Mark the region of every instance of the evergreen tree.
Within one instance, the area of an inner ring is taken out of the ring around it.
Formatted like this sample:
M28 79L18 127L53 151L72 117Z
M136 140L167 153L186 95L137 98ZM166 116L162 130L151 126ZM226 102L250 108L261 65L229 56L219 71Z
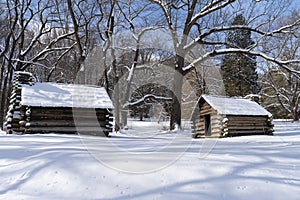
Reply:
M255 94L259 92L259 87L257 82L258 76L256 70L256 57L251 55L247 55L240 53L233 54L227 54L223 57L222 61L221 70L223 78L225 88L227 96L245 96L249 94ZM254 43L251 37L251 31L244 29L237 29L230 32L227 37L227 42L228 44L226 48L236 48L247 49L251 47ZM231 25L246 25L246 21L242 14L236 16Z

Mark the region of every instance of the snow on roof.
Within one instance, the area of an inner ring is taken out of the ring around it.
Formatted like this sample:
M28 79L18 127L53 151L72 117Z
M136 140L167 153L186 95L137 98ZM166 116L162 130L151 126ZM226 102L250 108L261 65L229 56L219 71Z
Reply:
M103 87L90 86L84 85L65 84L51 83L46 83L36 83L32 86L26 85L22 85L22 98L20 103L25 106L48 107L65 107L88 108L106 108L113 109L113 104L106 91Z
M202 95L202 98L210 105L220 114L231 115L241 115L260 116L264 116L266 115L271 116L271 113L255 102L252 101L248 99L236 98L221 97L208 95Z

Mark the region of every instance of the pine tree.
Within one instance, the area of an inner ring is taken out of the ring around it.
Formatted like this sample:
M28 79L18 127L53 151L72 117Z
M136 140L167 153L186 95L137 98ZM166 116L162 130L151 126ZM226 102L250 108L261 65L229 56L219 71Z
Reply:
M258 76L256 69L256 57L251 55L247 55L240 53L236 53L234 54L227 54L223 57L222 61L221 70L226 93L229 96L245 96L249 94L255 94L259 92L259 87L257 82ZM254 43L251 37L251 31L243 29L237 29L230 32L227 37L227 42L228 44L226 48L234 48L247 49L251 47ZM245 19L242 14L236 16L231 25L246 25L247 23Z

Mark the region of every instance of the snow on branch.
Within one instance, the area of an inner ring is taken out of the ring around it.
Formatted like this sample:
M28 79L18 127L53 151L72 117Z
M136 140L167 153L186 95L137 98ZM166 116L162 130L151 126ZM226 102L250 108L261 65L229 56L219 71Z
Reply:
M207 53L195 60L190 64L182 69L184 70L182 71L188 71L195 67L196 65L201 63L210 58L215 56L220 55L231 53L242 53L255 56L260 57L268 61L270 61L280 66L286 70L292 73L298 78L300 78L300 71L290 68L286 65L294 63L300 63L300 60L279 60L275 58L269 56L263 53L249 50L245 49L232 48L228 48L226 49L221 49L212 51Z
M300 19L297 20L297 21L291 24L287 25L275 30L269 32L265 32L257 28L253 28L245 25L235 25L229 26L215 27L205 32L198 37L194 39L188 44L184 47L184 50L189 50L194 47L197 43L201 42L204 38L214 33L219 32L225 31L236 30L240 29L243 30L248 30L257 33L266 37L267 36L272 36L276 34L285 33L283 34L291 33L290 29L295 26L300 25Z
M172 37L172 38L174 42L174 46L176 46L175 44L179 42L178 41L177 33L174 26L173 25L171 12L170 14L169 11L167 7L167 4L162 0L149 0L153 3L157 4L162 10L164 14L167 21L168 27L171 33Z
M169 13L169 12L165 4L167 4L162 0L149 0L152 2L160 6L163 11L165 16L167 20L167 22L169 26L170 30L173 30L173 28L171 16Z
M197 20L215 11L225 7L236 1L237 0L228 0L224 2L223 1L225 0L216 0L214 1L213 1L208 5L201 9L200 12L195 15L191 20L189 24L190 27L195 24Z
M74 45L72 45L69 47L52 47L60 41L74 34L74 32L69 32L71 33L68 33L60 35L56 38L51 41L50 42L46 47L32 58L31 57L30 61L23 66L22 70L25 70L28 66L34 62L38 61L38 60L46 54L50 52L59 51L63 51L67 50L68 52L68 49L73 48ZM76 41L75 44L77 44ZM23 63L25 62L23 61L22 61Z
M124 108L128 106L132 106L137 105L141 103L150 98L152 98L156 100L166 100L170 101L173 99L169 97L159 96L152 94L148 94L139 99L133 102L128 102L123 105Z

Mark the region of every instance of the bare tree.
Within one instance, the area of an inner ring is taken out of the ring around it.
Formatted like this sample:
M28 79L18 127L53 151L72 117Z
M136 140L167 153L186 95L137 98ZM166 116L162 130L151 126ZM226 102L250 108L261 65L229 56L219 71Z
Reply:
M288 66L290 63L299 63L299 60L282 60L260 51L258 47L263 39L268 39L274 37L279 34L287 34L291 32L293 28L300 24L300 19L289 22L278 28L274 28L273 24L286 9L287 1L262 1L264 2L250 1L228 0L204 0L206 1L194 0L187 1L181 0L148 0L157 5L165 19L162 23L166 25L172 36L176 58L175 69L183 76L193 69L196 65L210 58L230 53L241 53L247 55L252 55L270 61L284 69L294 74L299 77L300 72ZM226 34L230 31L239 29L249 30L256 35L254 45L246 49L242 49L229 43L225 39ZM181 102L182 76L179 76L175 78L174 86L176 93L174 100L173 111L171 119L171 127L174 128L176 124L181 127L181 113L180 108ZM187 64L185 61L185 57L192 48L199 44L204 46L207 52L192 62ZM246 13L248 24L244 25L229 25L232 20L233 16L242 12ZM226 49L225 46L232 47Z
M295 74L288 70L275 66L271 63L269 63L269 67L265 69L262 78L263 91L262 92L263 98L263 102L264 106L272 111L276 116L283 117L285 116L281 114L287 113L289 117L296 121L300 119L300 79ZM265 51L271 51L275 56L285 60L295 60L300 59L300 43L299 39L300 35L300 26L296 27L298 28L290 31L290 34L280 34L277 38L272 40L272 45L268 45L264 46ZM279 27L287 21L294 21L300 18L299 11L293 11L291 14L284 17L281 20L278 24ZM288 65L289 68L295 71L299 71L300 69L299 64L293 64Z
M300 17L296 16L290 20L284 20L278 25L278 21L284 12L288 10L286 6L289 0L265 1L258 2L253 0L244 1L240 0L177 0L119 1L113 0L105 1L101 0L89 1L78 0L74 1L42 0L33 1L29 0L0 0L0 19L1 23L0 38L0 86L1 96L0 119L2 123L14 71L19 70L32 70L41 81L56 81L73 82L81 69L84 74L84 64L89 53L97 46L100 50L103 58L98 63L105 68L102 84L110 94L122 73L127 70L131 74L135 74L138 67L139 61L143 62L141 40L145 32L163 27L169 31L173 43L174 69L179 73L174 73L174 90L172 115L170 124L172 129L177 124L180 128L181 122L181 107L183 76L193 71L199 76L196 66L213 57L219 59L222 55L230 53L240 53L246 55L254 55L259 59L268 61L281 70L299 80L300 72L296 65L299 61L299 57L278 56L275 49L262 48L262 44L273 42L272 38L284 38L289 35L295 41L295 29L300 25ZM131 64L124 68L120 65L120 51L114 43L113 36L125 30L129 31L134 40L134 47L130 49L134 54L130 62ZM246 49L238 48L226 40L226 35L232 30L250 30L253 36L254 44ZM248 24L242 25L230 25L233 17L242 12L247 19ZM200 44L205 50L202 54L191 59L190 53ZM134 76L128 76L127 86L134 82ZM202 81L203 87L207 87L206 83ZM117 90L116 95L121 93Z
M7 106L8 94L11 87L14 71L23 71L30 68L41 67L48 69L52 67L52 62L49 62L49 58L53 57L54 52L60 54L57 59L67 51L73 48L73 45L68 46L61 42L75 34L73 29L66 29L66 26L62 26L61 19L58 15L61 14L56 11L58 1L52 0L40 1L22 0L8 1L1 1L1 8L6 11L1 13L1 18L6 19L5 29L1 29L1 35L5 35L5 38L1 39L0 53L1 67L1 107L0 112L1 114L0 121L3 122L3 116ZM63 30L59 32L56 30Z
M54 44L73 33L56 36L58 37L47 44L41 45L43 42L43 36L51 32L52 28L48 24L52 22L49 18L52 14L53 3L51 0L45 1L39 1L33 2L29 0L15 0L13 1L1 1L1 8L6 11L1 13L1 17L6 19L5 27L0 32L5 33L5 37L1 41L0 51L1 69L1 107L0 112L1 114L0 121L3 122L3 116L5 112L8 98L8 94L12 83L12 78L14 71L21 71L25 70L32 65L43 65L42 61L53 51L60 51L65 48L54 48ZM42 47L39 52L32 53L38 45Z

